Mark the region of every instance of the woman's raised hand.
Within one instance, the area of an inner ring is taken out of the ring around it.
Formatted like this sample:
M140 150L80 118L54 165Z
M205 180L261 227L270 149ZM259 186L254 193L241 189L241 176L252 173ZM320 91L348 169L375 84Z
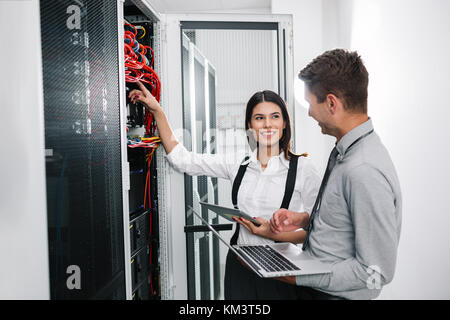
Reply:
M129 97L133 103L138 103L136 102L142 103L152 114L161 110L161 107L158 102L155 98L145 86L139 81L137 81L138 87L139 85L140 90L136 89L132 90L129 94Z

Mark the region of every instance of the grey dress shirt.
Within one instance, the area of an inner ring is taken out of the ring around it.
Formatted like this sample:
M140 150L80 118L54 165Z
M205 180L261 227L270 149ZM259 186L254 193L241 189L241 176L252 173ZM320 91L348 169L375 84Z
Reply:
M390 282L394 275L401 224L401 194L399 181L395 169L388 152L381 142L375 131L353 144L361 136L373 130L372 120L369 120L347 133L336 145L338 152L337 161L323 194L322 202L314 222L310 238L310 244L305 253L331 265L332 274L296 276L296 285L307 286L337 296L349 299L374 299L380 294L382 286Z

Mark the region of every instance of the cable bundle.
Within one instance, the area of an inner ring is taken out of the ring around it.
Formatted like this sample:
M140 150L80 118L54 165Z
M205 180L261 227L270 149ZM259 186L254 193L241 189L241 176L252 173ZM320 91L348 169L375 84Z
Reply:
M159 137L152 137L150 138L134 138L133 140L129 140L128 143L128 147L133 148L139 147L146 148L154 148L154 149L158 148L159 145L161 141Z
M124 38L125 54L125 76L126 82L131 82L131 83L139 81L144 82L150 85L151 89L150 91L157 101L160 102L161 83L157 73L153 70L154 58L154 53L151 47L140 44L136 39L137 33L136 27L130 24L124 24L125 28ZM147 53L151 53L151 61L146 55Z
M150 92L160 103L161 85L160 79L157 74L153 69L154 57L154 53L151 47L143 45L136 40L137 34L137 29L134 25L124 23L125 30L124 35L125 59L125 76L126 82L134 83L140 81L150 85ZM153 116L150 112L146 111L145 116L145 120L146 136L149 137L154 136L156 128L153 122ZM151 53L151 61L146 55L147 53ZM144 36L146 33L145 28L141 27L144 31Z
M137 28L130 24L124 24L125 28L124 38L125 54L125 76L126 82L133 83L140 81L146 83L150 86L149 90L159 103L160 102L161 84L160 80L157 74L153 69L154 57L154 53L151 47L140 44L136 39L137 33ZM146 109L145 116L145 138L141 138L129 139L128 144L128 148L144 148L148 150L146 157L147 166L143 209L149 209L150 227L150 239L152 235L153 213L150 193L151 183L151 164L153 156L161 141L159 137L155 136L156 126L153 120L153 115ZM153 280L150 276L150 290L152 295L154 295ZM150 241L150 265L153 265L152 250L152 244ZM151 55L151 60L146 56L149 52ZM145 28L141 27L144 31L144 37L146 32Z

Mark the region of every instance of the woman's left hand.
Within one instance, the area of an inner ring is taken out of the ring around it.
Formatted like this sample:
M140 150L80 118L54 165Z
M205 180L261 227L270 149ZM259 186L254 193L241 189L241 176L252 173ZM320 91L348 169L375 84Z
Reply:
M256 226L250 221L244 218L234 218L233 216L233 220L237 222L246 228L250 233L270 239L276 235L271 231L270 222L260 217L254 219L260 223L260 226Z

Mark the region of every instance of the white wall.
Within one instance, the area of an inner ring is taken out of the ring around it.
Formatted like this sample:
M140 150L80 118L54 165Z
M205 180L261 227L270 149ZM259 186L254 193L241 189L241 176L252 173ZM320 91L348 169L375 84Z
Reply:
M396 277L381 297L387 298L428 299L450 299L450 249L450 236L447 229L450 224L450 206L447 193L449 189L450 173L448 166L448 142L450 135L447 128L450 115L450 104L446 96L450 89L449 73L450 69L450 24L448 18L450 2L446 0L404 0L390 1L386 0L364 1L354 1L353 8L352 47L361 53L370 72L369 110L377 130L391 154L399 175L403 194L403 228L399 250Z
M322 18L323 14L322 9L322 0L317 0L313 1L307 0L272 0L272 14L293 14L294 60L294 77L296 78L300 70L323 51L322 36L323 31ZM316 122L308 116L308 111L305 106L296 101L295 110L295 136L296 141L295 150L298 153L308 152L311 158L320 172L324 172L329 155L334 140L330 137L322 135Z
M21 42L26 44L26 50L0 50L0 118L2 122L0 129L0 199L0 299L46 299L50 297L48 259L45 169L43 103L42 88L39 1L0 1L0 43L4 44L10 42L11 36L6 30L13 30L15 34L20 34Z
M450 249L450 236L447 229L450 224L450 204L446 198L450 179L448 164L449 152L447 148L450 135L448 131L449 104L446 94L450 89L448 77L450 73L450 24L448 17L450 2L446 0L343 0L301 1L273 0L272 8L275 13L291 11L294 15L296 69L300 69L320 52L337 47L343 47L359 51L370 73L369 96L369 114L372 118L377 132L390 152L401 182L403 197L403 223L396 272L393 282L384 288L380 299L450 299ZM323 140L302 128L301 145L323 145ZM310 123L301 117L295 125Z

